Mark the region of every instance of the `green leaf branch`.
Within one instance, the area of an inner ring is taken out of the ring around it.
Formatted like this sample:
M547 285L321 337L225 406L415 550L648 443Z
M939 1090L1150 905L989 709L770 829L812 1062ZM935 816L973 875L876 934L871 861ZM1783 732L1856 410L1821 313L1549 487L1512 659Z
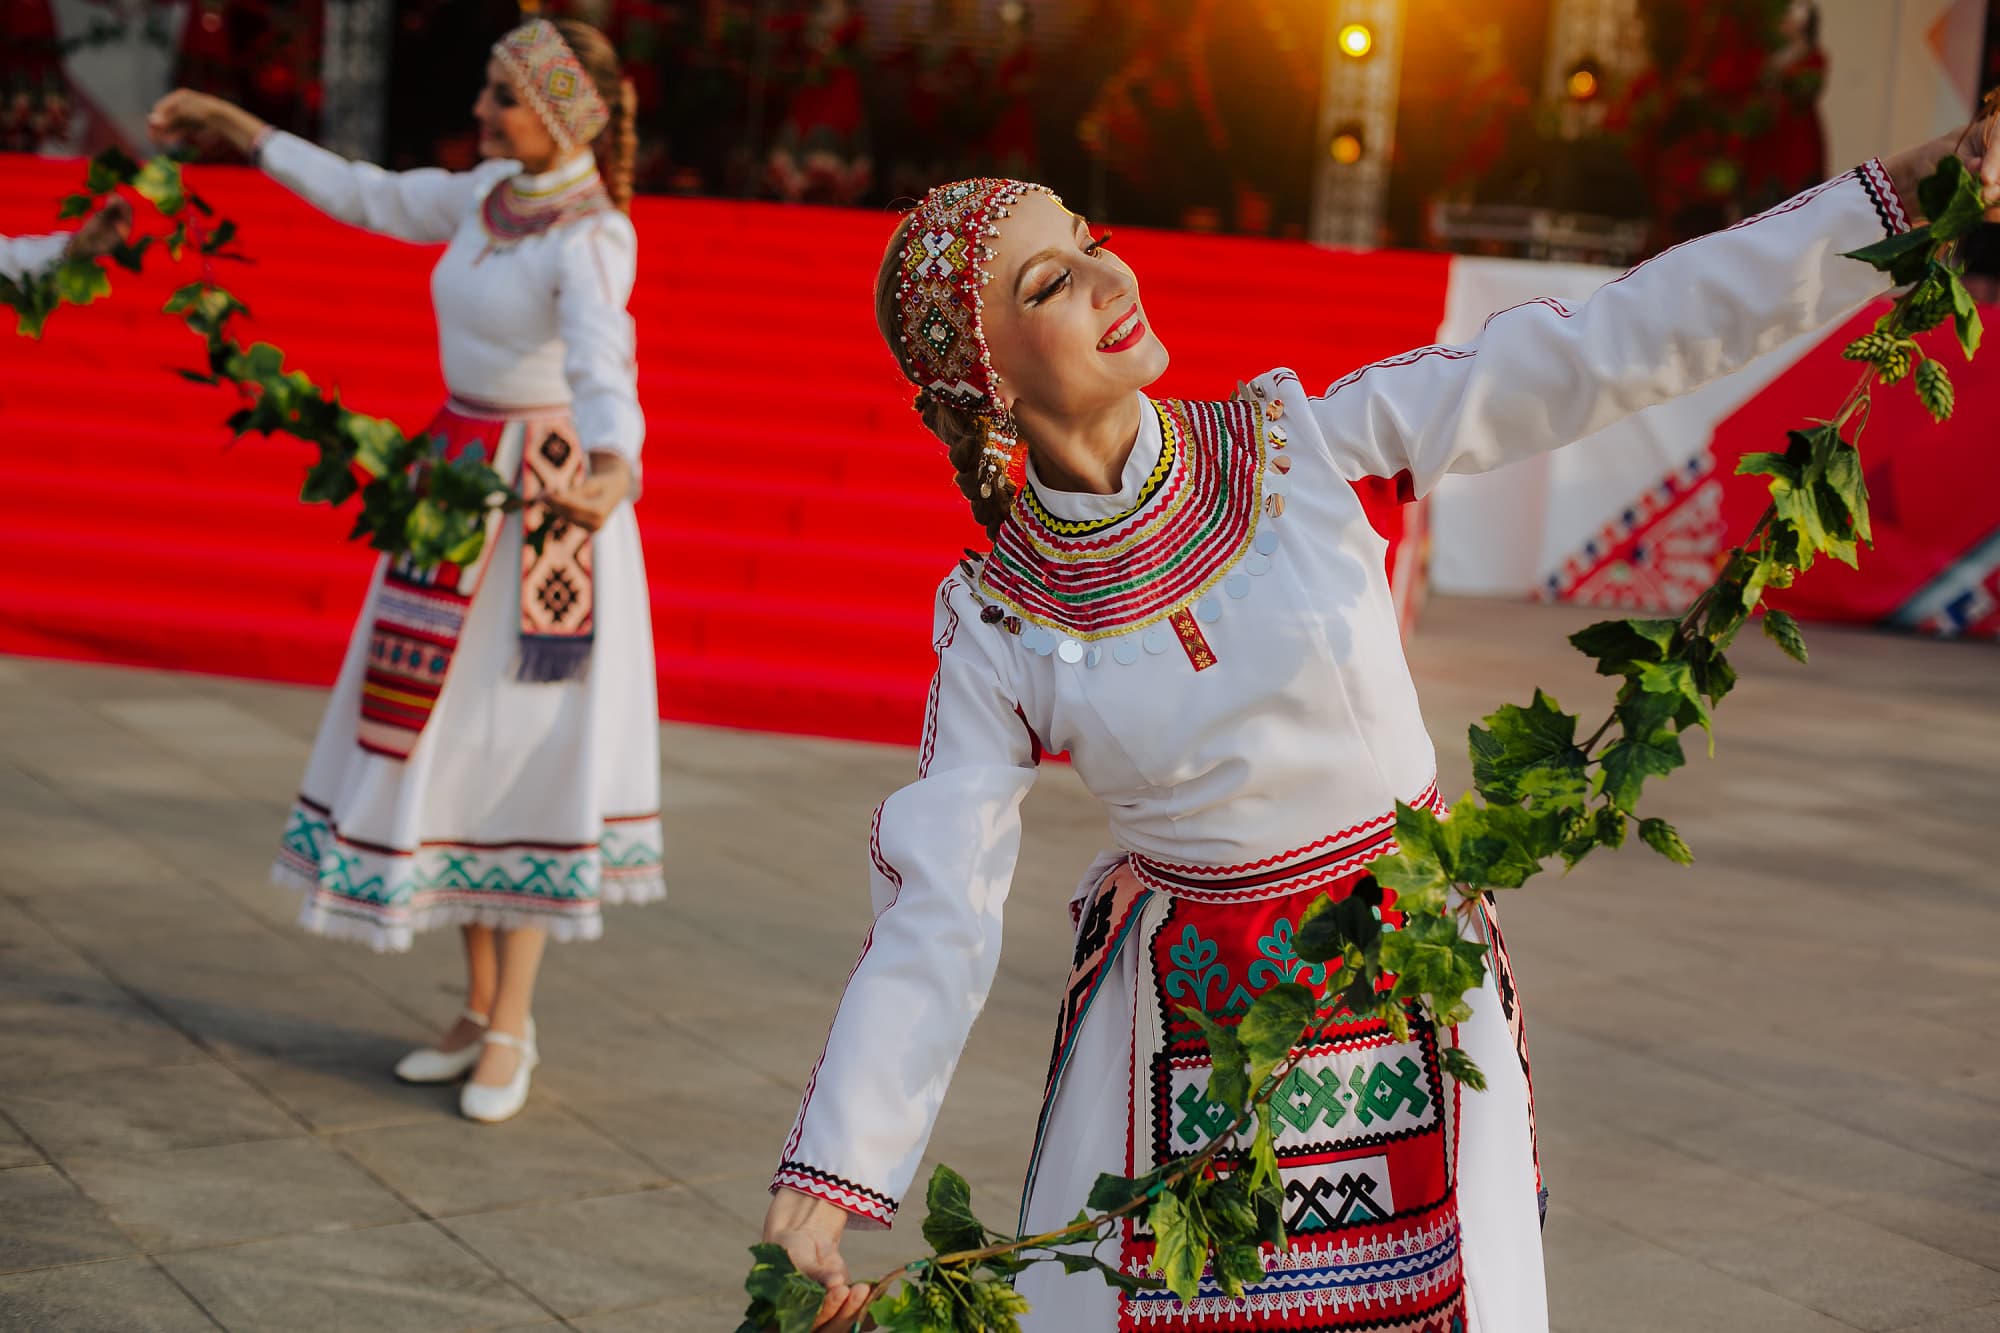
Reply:
M318 448L300 490L302 501L337 506L358 499L351 537L424 568L473 563L483 550L491 511L519 509L522 499L476 450L448 456L437 439L407 436L390 420L357 413L300 369L287 369L283 349L267 342L242 343L231 327L249 308L216 280L216 263L246 258L236 249L239 227L187 188L179 161L165 155L140 164L113 147L89 164L84 189L61 202L60 218L88 217L119 189L129 189L152 206L167 228L133 238L110 254L115 264L140 273L150 252L163 249L174 263L193 258L200 272L168 298L163 313L180 318L202 341L204 366L176 372L186 381L233 388L242 404L227 420L234 434L290 435ZM110 273L96 260L71 258L43 273L12 280L0 275L0 300L15 310L19 334L38 339L60 305L86 305L111 293ZM528 538L538 548L548 529L544 522Z
M1301 1036L1336 1019L1375 1018L1403 1039L1420 1023L1444 1032L1472 1015L1468 997L1485 983L1488 947L1470 922L1484 892L1522 887L1556 860L1571 869L1598 848L1619 848L1630 834L1675 864L1691 864L1694 853L1669 821L1639 812L1647 784L1686 765L1685 741L1698 731L1712 750L1713 713L1738 679L1726 651L1760 608L1764 634L1801 664L1808 652L1794 617L1761 605L1767 591L1789 587L1822 556L1853 565L1871 536L1858 444L1876 386L1911 382L1925 410L1942 422L1955 401L1948 372L1915 339L1951 320L1965 358L1975 355L1983 331L1955 252L1985 212L1976 180L1954 156L1920 187L1928 225L1852 253L1904 288L1890 311L1844 353L1867 369L1834 416L1789 433L1783 451L1746 455L1738 473L1769 477L1770 504L1743 542L1729 550L1715 581L1680 617L1599 621L1569 638L1618 688L1608 716L1591 732L1540 689L1527 705L1505 704L1468 733L1475 787L1444 816L1399 803L1396 853L1375 860L1347 897L1320 896L1303 911L1293 938L1299 960L1326 967L1320 988L1285 981L1259 996L1241 1016L1184 1010L1203 1032L1212 1061L1208 1098L1226 1110L1226 1125L1197 1152L1135 1179L1101 1175L1076 1221L1056 1232L1017 1238L992 1231L974 1217L965 1180L943 1165L931 1177L924 1235L934 1252L878 1279L868 1319L896 1333L1015 1333L1024 1305L1011 1279L1034 1262L1056 1262L1128 1290L1162 1286L1191 1301L1205 1272L1231 1296L1264 1276L1264 1251L1285 1248L1272 1107L1298 1061ZM758 1244L746 1289L753 1300L737 1333L808 1333L826 1290L796 1270L781 1246ZM1135 1276L1096 1256L1125 1218L1143 1212L1156 1244L1151 1274ZM1477 1091L1485 1077L1463 1049L1440 1040L1444 1071Z

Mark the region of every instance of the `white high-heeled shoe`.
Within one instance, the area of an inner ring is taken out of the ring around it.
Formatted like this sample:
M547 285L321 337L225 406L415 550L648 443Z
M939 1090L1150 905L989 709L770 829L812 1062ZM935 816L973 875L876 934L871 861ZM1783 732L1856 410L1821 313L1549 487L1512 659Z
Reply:
M511 1118L522 1109L529 1094L532 1071L539 1062L533 1020L529 1019L525 1039L489 1030L482 1038L482 1043L508 1047L518 1052L517 1066L508 1084L491 1086L468 1081L461 1087L460 1108L465 1118L484 1123L498 1123Z
M462 1048L449 1052L427 1047L407 1053L394 1068L395 1076L405 1082L416 1084L438 1084L454 1082L466 1076L477 1063L482 1049L481 1042L475 1040ZM460 1017L482 1029L487 1028L488 1016L467 1009L462 1011Z

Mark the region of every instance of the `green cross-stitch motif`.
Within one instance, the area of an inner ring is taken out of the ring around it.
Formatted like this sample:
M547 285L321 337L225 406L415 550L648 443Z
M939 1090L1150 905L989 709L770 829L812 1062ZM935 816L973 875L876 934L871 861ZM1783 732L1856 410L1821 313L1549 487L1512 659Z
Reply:
M1375 1118L1392 1119L1406 1102L1415 1114L1423 1114L1430 1102L1419 1084L1423 1072L1417 1062L1406 1056L1399 1059L1393 1068L1386 1061L1366 1070L1356 1068L1348 1083L1358 1096L1353 1111L1363 1125L1371 1124Z
M1202 1084L1195 1083L1187 1085L1176 1101L1185 1113L1176 1131L1180 1138L1191 1145L1205 1143L1229 1127L1231 1120L1227 1107L1209 1100Z

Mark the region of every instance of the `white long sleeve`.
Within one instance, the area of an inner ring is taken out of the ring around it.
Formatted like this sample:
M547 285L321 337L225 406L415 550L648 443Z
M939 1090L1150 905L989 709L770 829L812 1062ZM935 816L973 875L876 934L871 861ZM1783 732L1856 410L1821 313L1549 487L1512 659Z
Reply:
M369 163L355 162L289 133L276 132L265 140L258 152L258 163L268 175L335 219L406 242L442 244L452 239L474 204L491 184L520 170L512 161L487 161L471 172L456 173L433 168L394 172Z
M845 991L773 1182L840 1204L863 1226L888 1225L920 1162L966 1037L989 992L998 965L1003 904L1010 887L1020 844L1020 804L1035 779L1039 748L1003 678L999 636L980 623L973 596L955 575L940 587L934 638L939 660L927 711L917 781L890 796L877 811L871 844L871 887L877 915Z
M60 233L51 235L13 238L0 237L0 274L16 280L36 274L60 261L71 238L70 234Z
M1478 339L1463 345L1426 347L1364 367L1332 385L1310 407L1337 465L1348 478L1408 476L1415 495L1426 494L1446 472L1479 473L1571 443L1636 411L1694 389L1802 333L1824 326L1890 289L1887 276L1842 254L1908 228L1911 222L1879 162L1871 162L1743 222L1667 251L1606 284L1574 311L1551 299L1533 302L1493 315Z
M612 449L625 456L637 473L646 427L637 396L634 325L627 308L636 278L637 238L631 222L622 214L611 214L563 230L558 258L557 327L565 349L563 367L579 437L588 449Z

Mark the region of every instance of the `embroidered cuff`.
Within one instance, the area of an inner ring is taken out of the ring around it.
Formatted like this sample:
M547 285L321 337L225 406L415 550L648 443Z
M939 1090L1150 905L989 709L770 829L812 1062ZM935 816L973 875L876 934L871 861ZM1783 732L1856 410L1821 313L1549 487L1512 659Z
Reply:
M896 1201L886 1195L798 1161L785 1161L774 1176L771 1189L788 1188L831 1202L849 1212L887 1227L892 1223L898 1206Z
M1912 230L1914 216L1906 206L1891 177L1879 159L1872 158L1856 169L1854 173L1867 193L1887 234L1892 236Z

